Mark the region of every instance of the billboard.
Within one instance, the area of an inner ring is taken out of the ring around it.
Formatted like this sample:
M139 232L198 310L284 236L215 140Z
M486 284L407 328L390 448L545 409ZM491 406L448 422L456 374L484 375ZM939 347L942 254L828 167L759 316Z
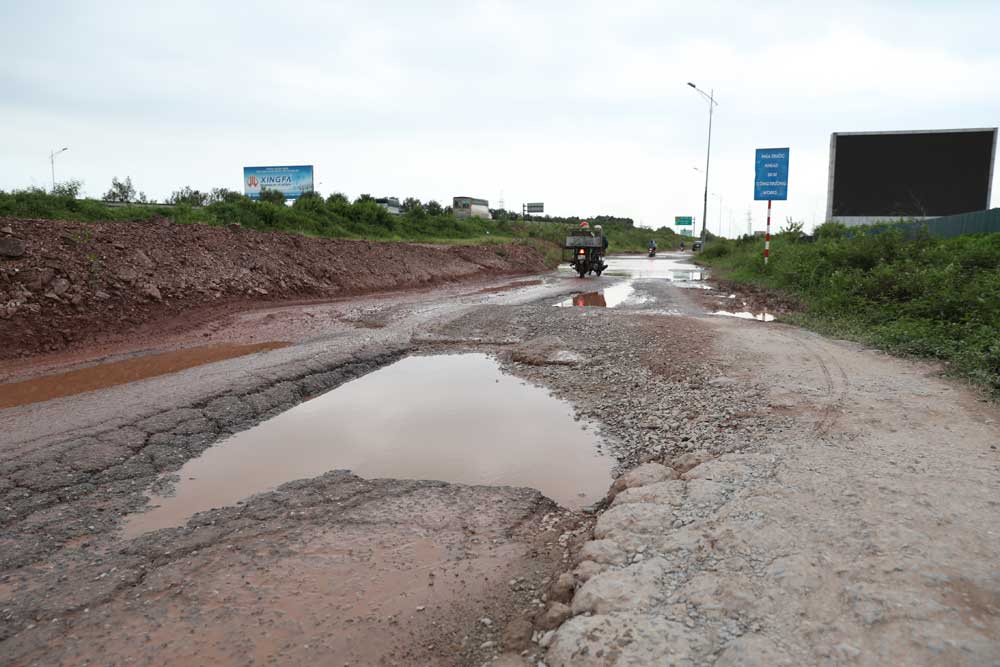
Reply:
M544 203L537 202L535 203L529 203L525 204L527 213L544 213Z
M989 207L998 128L883 132L835 133L831 134L827 210L827 219L853 225L902 218L929 218L984 210Z
M263 189L282 191L286 199L296 199L304 193L314 191L313 165L302 165L300 166L278 166L244 167L244 194L254 200L258 200Z

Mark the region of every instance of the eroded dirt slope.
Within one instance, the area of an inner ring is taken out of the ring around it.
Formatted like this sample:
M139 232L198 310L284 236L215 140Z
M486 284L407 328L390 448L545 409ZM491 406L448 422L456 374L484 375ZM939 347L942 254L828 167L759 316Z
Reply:
M174 224L168 221L87 223L45 220L0 219L0 238L4 241L0 258L0 359L12 359L61 349L163 325L175 328L200 321L200 316L286 300L338 297L382 290L411 288L487 275L537 272L546 269L539 253L524 245L435 247L423 245L310 238L277 232L258 232L235 227Z

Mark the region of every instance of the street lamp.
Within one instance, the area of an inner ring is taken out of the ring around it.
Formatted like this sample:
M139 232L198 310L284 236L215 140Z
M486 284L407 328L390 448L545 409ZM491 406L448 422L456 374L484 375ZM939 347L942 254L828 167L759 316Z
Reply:
M54 160L54 158L58 155L68 150L68 147L64 147L57 151L54 150L50 152L50 159L52 182L52 189L54 192L55 186Z
M708 94L698 88L694 83L688 82L688 85L705 98L709 103L708 145L707 150L705 174L705 182L703 206L703 221L701 239L703 248L706 240L706 235L708 187L709 167L710 159L712 119L714 108L718 104L714 99L714 88Z

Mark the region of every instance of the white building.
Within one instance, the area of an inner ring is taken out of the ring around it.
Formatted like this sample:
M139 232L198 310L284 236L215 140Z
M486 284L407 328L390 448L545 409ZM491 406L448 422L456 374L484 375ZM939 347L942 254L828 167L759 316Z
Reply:
M487 200L462 196L457 196L453 198L453 214L457 217L476 217L488 219L492 218Z
M398 198L392 197L375 198L375 202L387 210L390 214L397 215L401 215L401 206Z

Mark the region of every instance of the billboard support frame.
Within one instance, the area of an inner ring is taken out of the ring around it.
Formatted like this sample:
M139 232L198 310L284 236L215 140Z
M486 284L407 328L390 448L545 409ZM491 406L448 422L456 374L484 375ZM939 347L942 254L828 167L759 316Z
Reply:
M841 222L849 226L871 224L881 220L888 221L900 218L900 216L888 214L883 217L878 215L850 216L837 216L836 221L833 212L837 143L838 137L901 135L948 134L971 133L991 133L993 138L986 187L985 211L989 209L992 199L992 188L998 141L998 127L976 127L974 128L954 128L911 130L863 131L851 132L832 132L830 136L830 145L828 169L828 183L825 222ZM928 220L953 214L922 216L914 215L902 217L915 221Z

